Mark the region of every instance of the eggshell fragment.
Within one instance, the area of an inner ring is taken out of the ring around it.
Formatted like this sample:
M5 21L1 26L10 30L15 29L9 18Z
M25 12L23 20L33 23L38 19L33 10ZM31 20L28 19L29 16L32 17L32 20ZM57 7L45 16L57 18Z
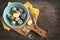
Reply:
M25 30L28 32L29 32L29 30Z
M21 29L24 30L22 31L26 32L26 27L25 27Z
M26 23L29 25L33 24L32 23L32 20L30 20Z

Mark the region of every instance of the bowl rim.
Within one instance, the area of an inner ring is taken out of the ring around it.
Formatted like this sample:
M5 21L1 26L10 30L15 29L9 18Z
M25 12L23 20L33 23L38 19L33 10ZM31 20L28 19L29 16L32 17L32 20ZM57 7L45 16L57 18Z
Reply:
M6 6L3 12L3 19L4 19L4 21L8 26L12 28L20 28L26 24L29 18L29 17L27 17L27 18L24 24L22 24L21 26L15 27L14 26L10 25L6 21L4 16L4 13L7 7L8 7L9 5ZM20 5L23 5L26 9L28 13L28 16L29 16L29 11L28 11L28 8L27 9L25 5L19 2L13 2L12 4L20 4ZM11 4L10 4L11 5Z

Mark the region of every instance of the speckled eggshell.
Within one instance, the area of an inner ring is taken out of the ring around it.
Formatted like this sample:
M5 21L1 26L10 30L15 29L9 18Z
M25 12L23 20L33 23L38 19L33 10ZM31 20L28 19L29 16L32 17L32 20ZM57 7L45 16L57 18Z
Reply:
M18 24L22 24L24 22L20 19L18 22Z
M14 25L17 23L15 21L11 21L11 24Z
M26 15L25 12L23 15L22 13L21 19L25 19Z

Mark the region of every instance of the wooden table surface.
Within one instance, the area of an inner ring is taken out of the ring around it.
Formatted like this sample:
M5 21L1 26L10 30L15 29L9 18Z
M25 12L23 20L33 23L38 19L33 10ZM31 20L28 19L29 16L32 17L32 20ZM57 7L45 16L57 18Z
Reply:
M47 0L49 1L45 0L37 0L39 1L35 0L29 0L29 2L33 4L33 6L38 8L42 11L41 12L39 15L37 23L39 27L47 31L47 36L48 40L56 40L60 40L59 36L60 38L60 33L59 30L60 32L59 22L60 24L59 19L59 15L60 11L59 13L60 9L59 6L60 8L59 3L60 5L59 1L60 2L59 0ZM28 34L27 36L23 36L12 30L8 31L7 31L3 29L3 26L0 20L0 40L30 40L28 37ZM25 0L20 1L22 0L7 0L9 1L5 0L0 0L0 16L2 16L4 8L6 7L8 1L15 2L20 2L25 3L27 1ZM47 40L47 39L41 37L34 32L32 31L29 33L32 35L32 39L31 40ZM2 3L2 1L3 1L3 2Z

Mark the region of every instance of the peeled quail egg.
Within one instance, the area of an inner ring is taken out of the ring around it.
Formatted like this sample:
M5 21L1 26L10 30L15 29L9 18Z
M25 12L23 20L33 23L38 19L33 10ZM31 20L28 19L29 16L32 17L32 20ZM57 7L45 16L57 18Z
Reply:
M15 17L19 17L19 14L17 13L13 13L14 18Z
M33 24L32 23L32 20L30 20L26 23L29 25Z
M20 18L19 17L14 20L17 21L20 19Z
M11 24L14 25L17 23L15 21L11 21Z
M20 19L18 22L18 24L22 24L24 22Z
M18 8L14 7L13 6L12 11L16 11L17 9Z
M21 19L25 19L26 15L25 12L23 15L22 13Z
M19 10L22 14L23 13L23 9L19 8Z

